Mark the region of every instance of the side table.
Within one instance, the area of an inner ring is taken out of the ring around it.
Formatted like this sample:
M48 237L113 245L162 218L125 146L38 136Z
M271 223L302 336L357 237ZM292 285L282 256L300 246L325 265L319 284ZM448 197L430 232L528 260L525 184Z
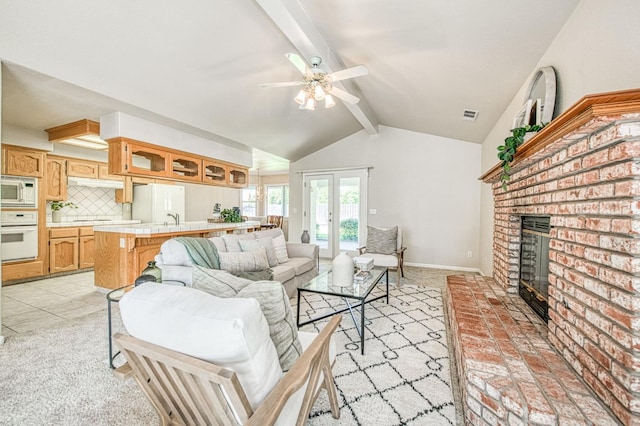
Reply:
M106 296L108 307L107 311L108 313L108 339L109 361L109 365L112 370L116 368L113 363L114 359L120 354L120 351L113 353L112 328L112 303L118 303L126 293L135 287L135 284L130 284L111 291ZM168 280L156 284L161 285L177 285L186 286L185 282Z

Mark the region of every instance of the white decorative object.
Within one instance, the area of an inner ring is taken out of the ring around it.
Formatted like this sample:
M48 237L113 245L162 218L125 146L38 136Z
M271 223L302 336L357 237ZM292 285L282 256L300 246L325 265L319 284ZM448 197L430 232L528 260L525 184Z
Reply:
M373 258L361 257L354 257L353 261L358 269L361 271L368 271L372 270L374 266L374 262Z
M342 252L332 260L332 267L333 285L342 287L353 286L354 269L354 264L352 259L346 252Z

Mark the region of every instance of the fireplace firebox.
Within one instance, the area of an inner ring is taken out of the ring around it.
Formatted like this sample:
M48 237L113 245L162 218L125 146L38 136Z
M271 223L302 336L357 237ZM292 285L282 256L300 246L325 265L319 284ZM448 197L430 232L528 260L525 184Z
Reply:
M546 323L549 319L548 312L549 261L550 217L522 216L521 239L520 264L519 294Z

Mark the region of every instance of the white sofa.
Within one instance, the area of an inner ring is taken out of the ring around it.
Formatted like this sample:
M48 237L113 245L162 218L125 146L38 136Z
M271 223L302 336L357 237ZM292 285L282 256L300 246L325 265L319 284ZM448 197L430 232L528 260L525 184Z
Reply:
M285 288L289 297L295 296L296 289L299 285L307 282L318 275L319 248L317 245L287 242L286 245L289 261L271 267L273 274L273 280L281 282ZM155 257L156 263L162 270L162 280L174 280L181 281L190 287L192 283L192 276L193 264L183 244L171 239L164 242L161 247L161 252ZM282 236L283 232L280 228L268 230L251 232L244 234L232 234L238 238L247 239ZM219 253L228 251L223 237L214 237L209 238L215 245Z

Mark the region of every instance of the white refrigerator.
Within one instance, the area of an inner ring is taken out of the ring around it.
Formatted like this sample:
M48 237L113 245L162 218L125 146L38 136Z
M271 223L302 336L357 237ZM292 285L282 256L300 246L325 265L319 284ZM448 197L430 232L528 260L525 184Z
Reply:
M132 219L140 220L144 223L162 223L167 222L170 224L175 224L175 219L169 216L169 213L173 215L178 214L181 224L185 219L185 187L177 185L152 184L134 186L133 192Z

